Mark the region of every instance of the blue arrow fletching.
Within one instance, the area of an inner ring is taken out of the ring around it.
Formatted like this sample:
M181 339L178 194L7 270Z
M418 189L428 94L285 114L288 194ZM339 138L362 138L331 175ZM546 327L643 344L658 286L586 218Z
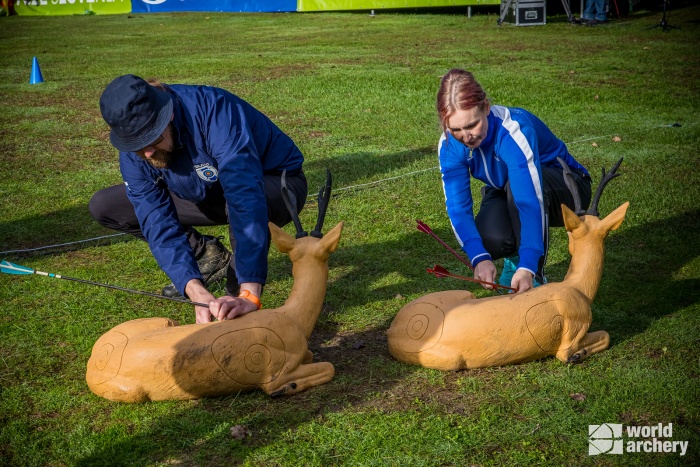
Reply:
M15 264L7 261L2 261L0 264L0 269L2 273L11 274L32 274L35 272L33 269Z

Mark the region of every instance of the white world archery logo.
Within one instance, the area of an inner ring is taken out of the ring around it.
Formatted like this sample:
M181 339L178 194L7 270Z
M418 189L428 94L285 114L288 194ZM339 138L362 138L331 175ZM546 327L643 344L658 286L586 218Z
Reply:
M622 424L613 424L607 423L600 425L589 425L589 455L596 455L605 453L610 454L623 454Z

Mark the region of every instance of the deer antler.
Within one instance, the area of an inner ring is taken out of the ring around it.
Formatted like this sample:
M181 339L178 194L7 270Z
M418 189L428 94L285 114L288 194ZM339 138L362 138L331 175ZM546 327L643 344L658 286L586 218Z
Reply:
M604 167L602 169L602 177L596 190L596 192L590 207L586 213L586 214L594 216L599 217L598 206L599 201L602 193L606 185L614 178L622 174L616 173L624 158L620 158L619 160L611 169L607 174Z
M562 165L564 173L564 181L569 190L572 194L574 201L574 205L575 209L574 211L577 216L582 216L586 213L581 207L581 198L577 186L570 168L566 162L561 158L557 157L558 162Z
M323 237L322 229L331 194L332 179L330 170L326 168L326 181L325 186L321 187L318 196L318 216L316 225L314 229L310 234L312 237L321 238Z
M284 202L291 216L297 232L296 235L296 239L308 236L307 232L303 230L298 214L296 199L293 193L288 190L286 182L286 170L284 170L281 179L281 191Z

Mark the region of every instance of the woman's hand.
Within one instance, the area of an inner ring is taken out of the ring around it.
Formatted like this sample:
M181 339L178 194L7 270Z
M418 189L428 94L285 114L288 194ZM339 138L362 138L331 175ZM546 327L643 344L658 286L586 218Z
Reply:
M510 287L517 289L514 293L521 293L533 288L533 275L528 270L524 269L518 269L514 274L511 283Z
M496 268L494 264L491 260L485 260L478 263L474 269L474 278L480 280L492 283L495 283L496 272ZM482 287L488 290L493 290L495 287L491 285L483 284L482 283Z

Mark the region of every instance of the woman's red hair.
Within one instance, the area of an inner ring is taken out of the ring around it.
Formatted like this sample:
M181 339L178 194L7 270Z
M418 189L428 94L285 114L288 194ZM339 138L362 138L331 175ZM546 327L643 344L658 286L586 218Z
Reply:
M442 77L439 89L437 95L437 110L441 126L443 132L448 128L448 120L457 110L466 110L476 106L482 109L489 103L485 92L481 86L475 79L472 73L462 69L452 69Z

